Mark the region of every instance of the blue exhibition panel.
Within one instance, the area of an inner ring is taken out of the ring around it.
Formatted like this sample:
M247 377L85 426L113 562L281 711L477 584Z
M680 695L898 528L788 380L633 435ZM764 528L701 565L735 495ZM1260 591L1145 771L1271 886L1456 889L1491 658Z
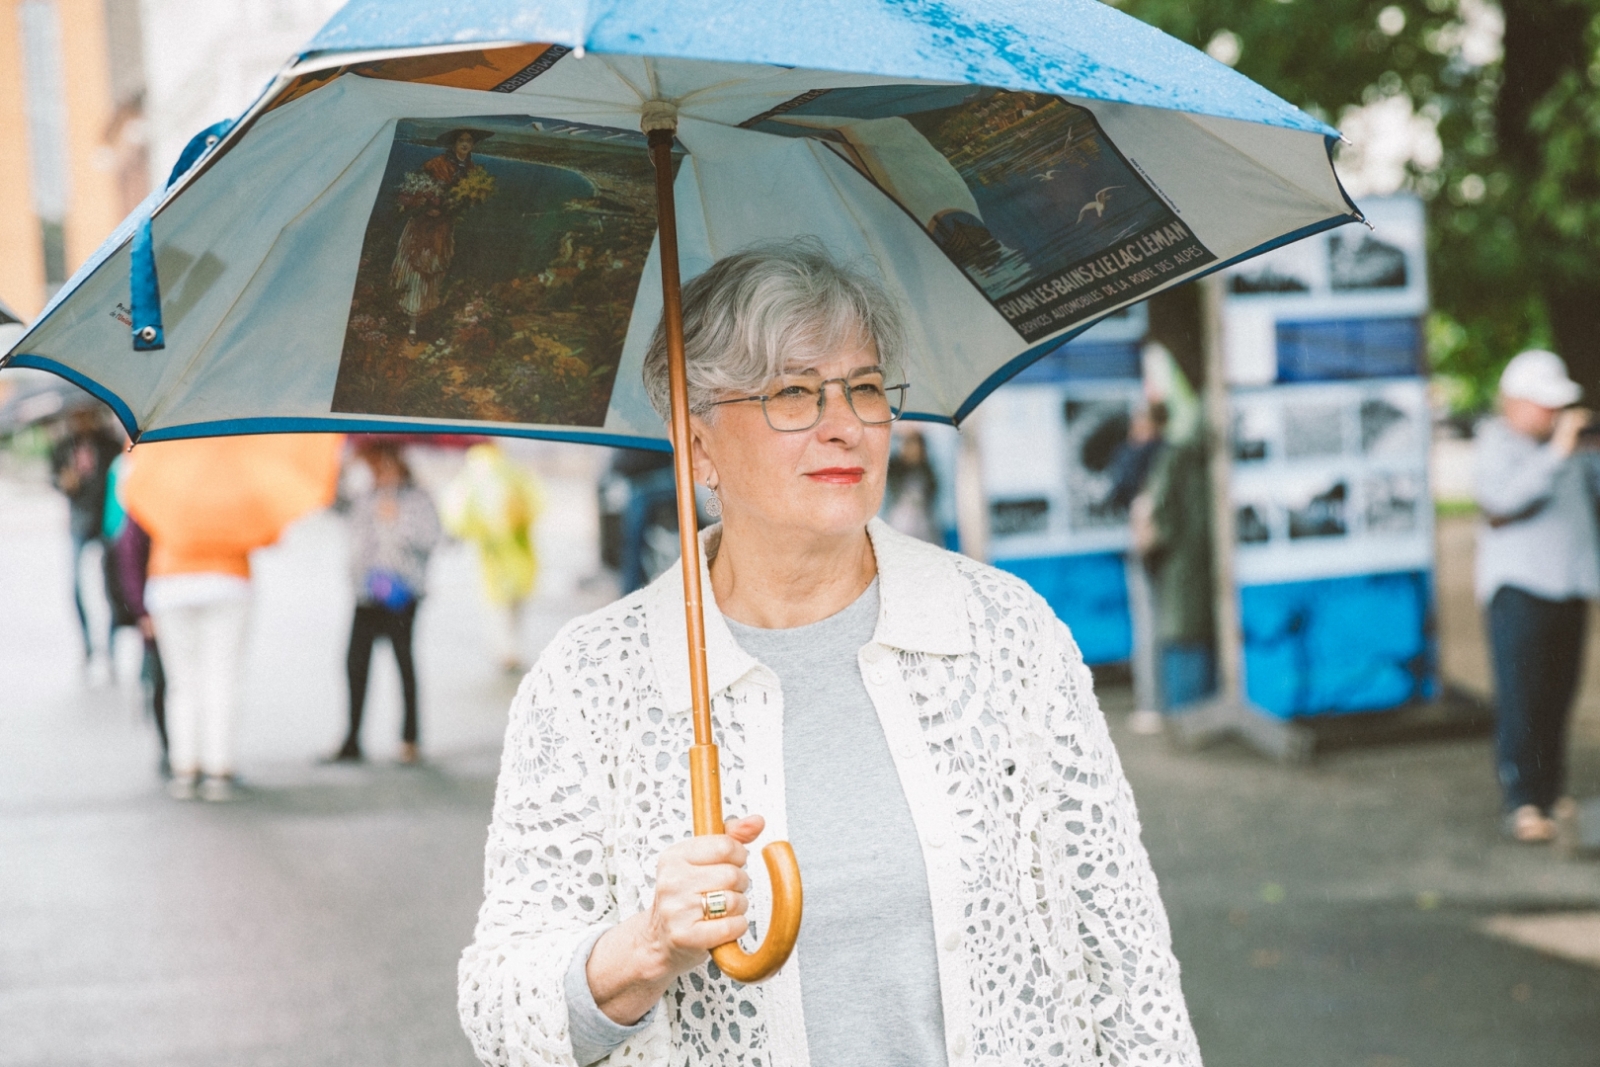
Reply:
M1122 553L1111 552L1031 558L995 559L994 566L1019 576L1037 591L1069 628L1087 663L1094 665L1128 661L1132 653L1132 633Z
M1115 379L1139 380L1141 373L1141 342L1096 342L1079 340L1065 344L1041 357L1018 373L1011 381L1018 384Z
M1273 716L1286 719L1392 708L1436 696L1436 657L1429 572L1419 570L1241 587L1241 600L1246 690L1251 701Z
M1417 316L1386 318L1348 318L1305 321L1279 321L1275 330L1279 382L1301 382L1415 376L1425 373L1422 322Z

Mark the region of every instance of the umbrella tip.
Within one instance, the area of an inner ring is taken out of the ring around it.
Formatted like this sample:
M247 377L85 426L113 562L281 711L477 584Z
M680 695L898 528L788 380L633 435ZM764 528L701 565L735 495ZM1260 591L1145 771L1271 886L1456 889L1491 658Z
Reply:
M641 130L647 134L659 130L675 132L678 124L678 109L675 103L664 100L649 100L643 102L641 110Z

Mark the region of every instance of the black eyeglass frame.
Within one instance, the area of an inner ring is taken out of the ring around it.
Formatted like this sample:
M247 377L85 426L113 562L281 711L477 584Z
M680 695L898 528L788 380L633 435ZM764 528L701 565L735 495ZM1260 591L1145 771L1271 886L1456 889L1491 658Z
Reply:
M850 378L832 378L822 380L817 384L818 398L815 420L803 427L781 428L774 425L767 408L767 402L775 398L775 394L763 394L732 398L714 402L709 406L720 406L728 404L761 401L763 414L770 428L779 433L796 433L810 430L820 423L825 409L827 394L826 386L831 383L840 384L846 402L851 411L863 425L874 426L888 425L900 419L904 412L906 394L910 387L910 382L882 387L886 398L890 403L891 418L884 420L867 420L857 410L851 397L852 387ZM890 400L889 394L899 392L897 400Z

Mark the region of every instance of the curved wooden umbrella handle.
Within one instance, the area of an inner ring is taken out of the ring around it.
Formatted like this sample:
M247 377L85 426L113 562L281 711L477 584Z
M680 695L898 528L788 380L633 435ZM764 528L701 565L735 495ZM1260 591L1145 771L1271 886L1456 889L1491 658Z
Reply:
M773 897L771 916L765 937L754 953L746 953L736 942L723 945L712 950L712 957L724 973L741 982L754 983L768 978L783 966L791 954L799 933L803 908L803 891L798 864L792 846L786 841L777 841L766 845L762 852L770 877Z
M713 948L712 957L724 973L743 983L755 983L770 977L787 961L796 943L803 915L803 888L797 860L789 841L775 841L761 851L769 873L773 898L770 918L764 940L753 953L747 953L735 942ZM725 832L721 807L720 771L717 749L714 744L694 744L690 750L690 780L695 835L700 836Z

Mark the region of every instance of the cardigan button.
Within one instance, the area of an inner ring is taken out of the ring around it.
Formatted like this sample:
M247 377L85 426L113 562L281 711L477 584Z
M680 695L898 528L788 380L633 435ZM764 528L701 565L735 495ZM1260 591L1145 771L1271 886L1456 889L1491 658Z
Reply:
M960 931L956 930L952 930L945 935L942 944L943 948L948 952L953 952L960 947L962 940Z
M949 1053L953 1059L961 1059L965 1057L968 1047L967 1035L958 1033L951 1038L948 1044Z
M931 848L938 849L943 848L947 840L947 836L944 830L938 827L932 827L924 834L924 839Z
M882 667L873 668L869 673L869 679L873 684L881 686L887 682L887 673Z

